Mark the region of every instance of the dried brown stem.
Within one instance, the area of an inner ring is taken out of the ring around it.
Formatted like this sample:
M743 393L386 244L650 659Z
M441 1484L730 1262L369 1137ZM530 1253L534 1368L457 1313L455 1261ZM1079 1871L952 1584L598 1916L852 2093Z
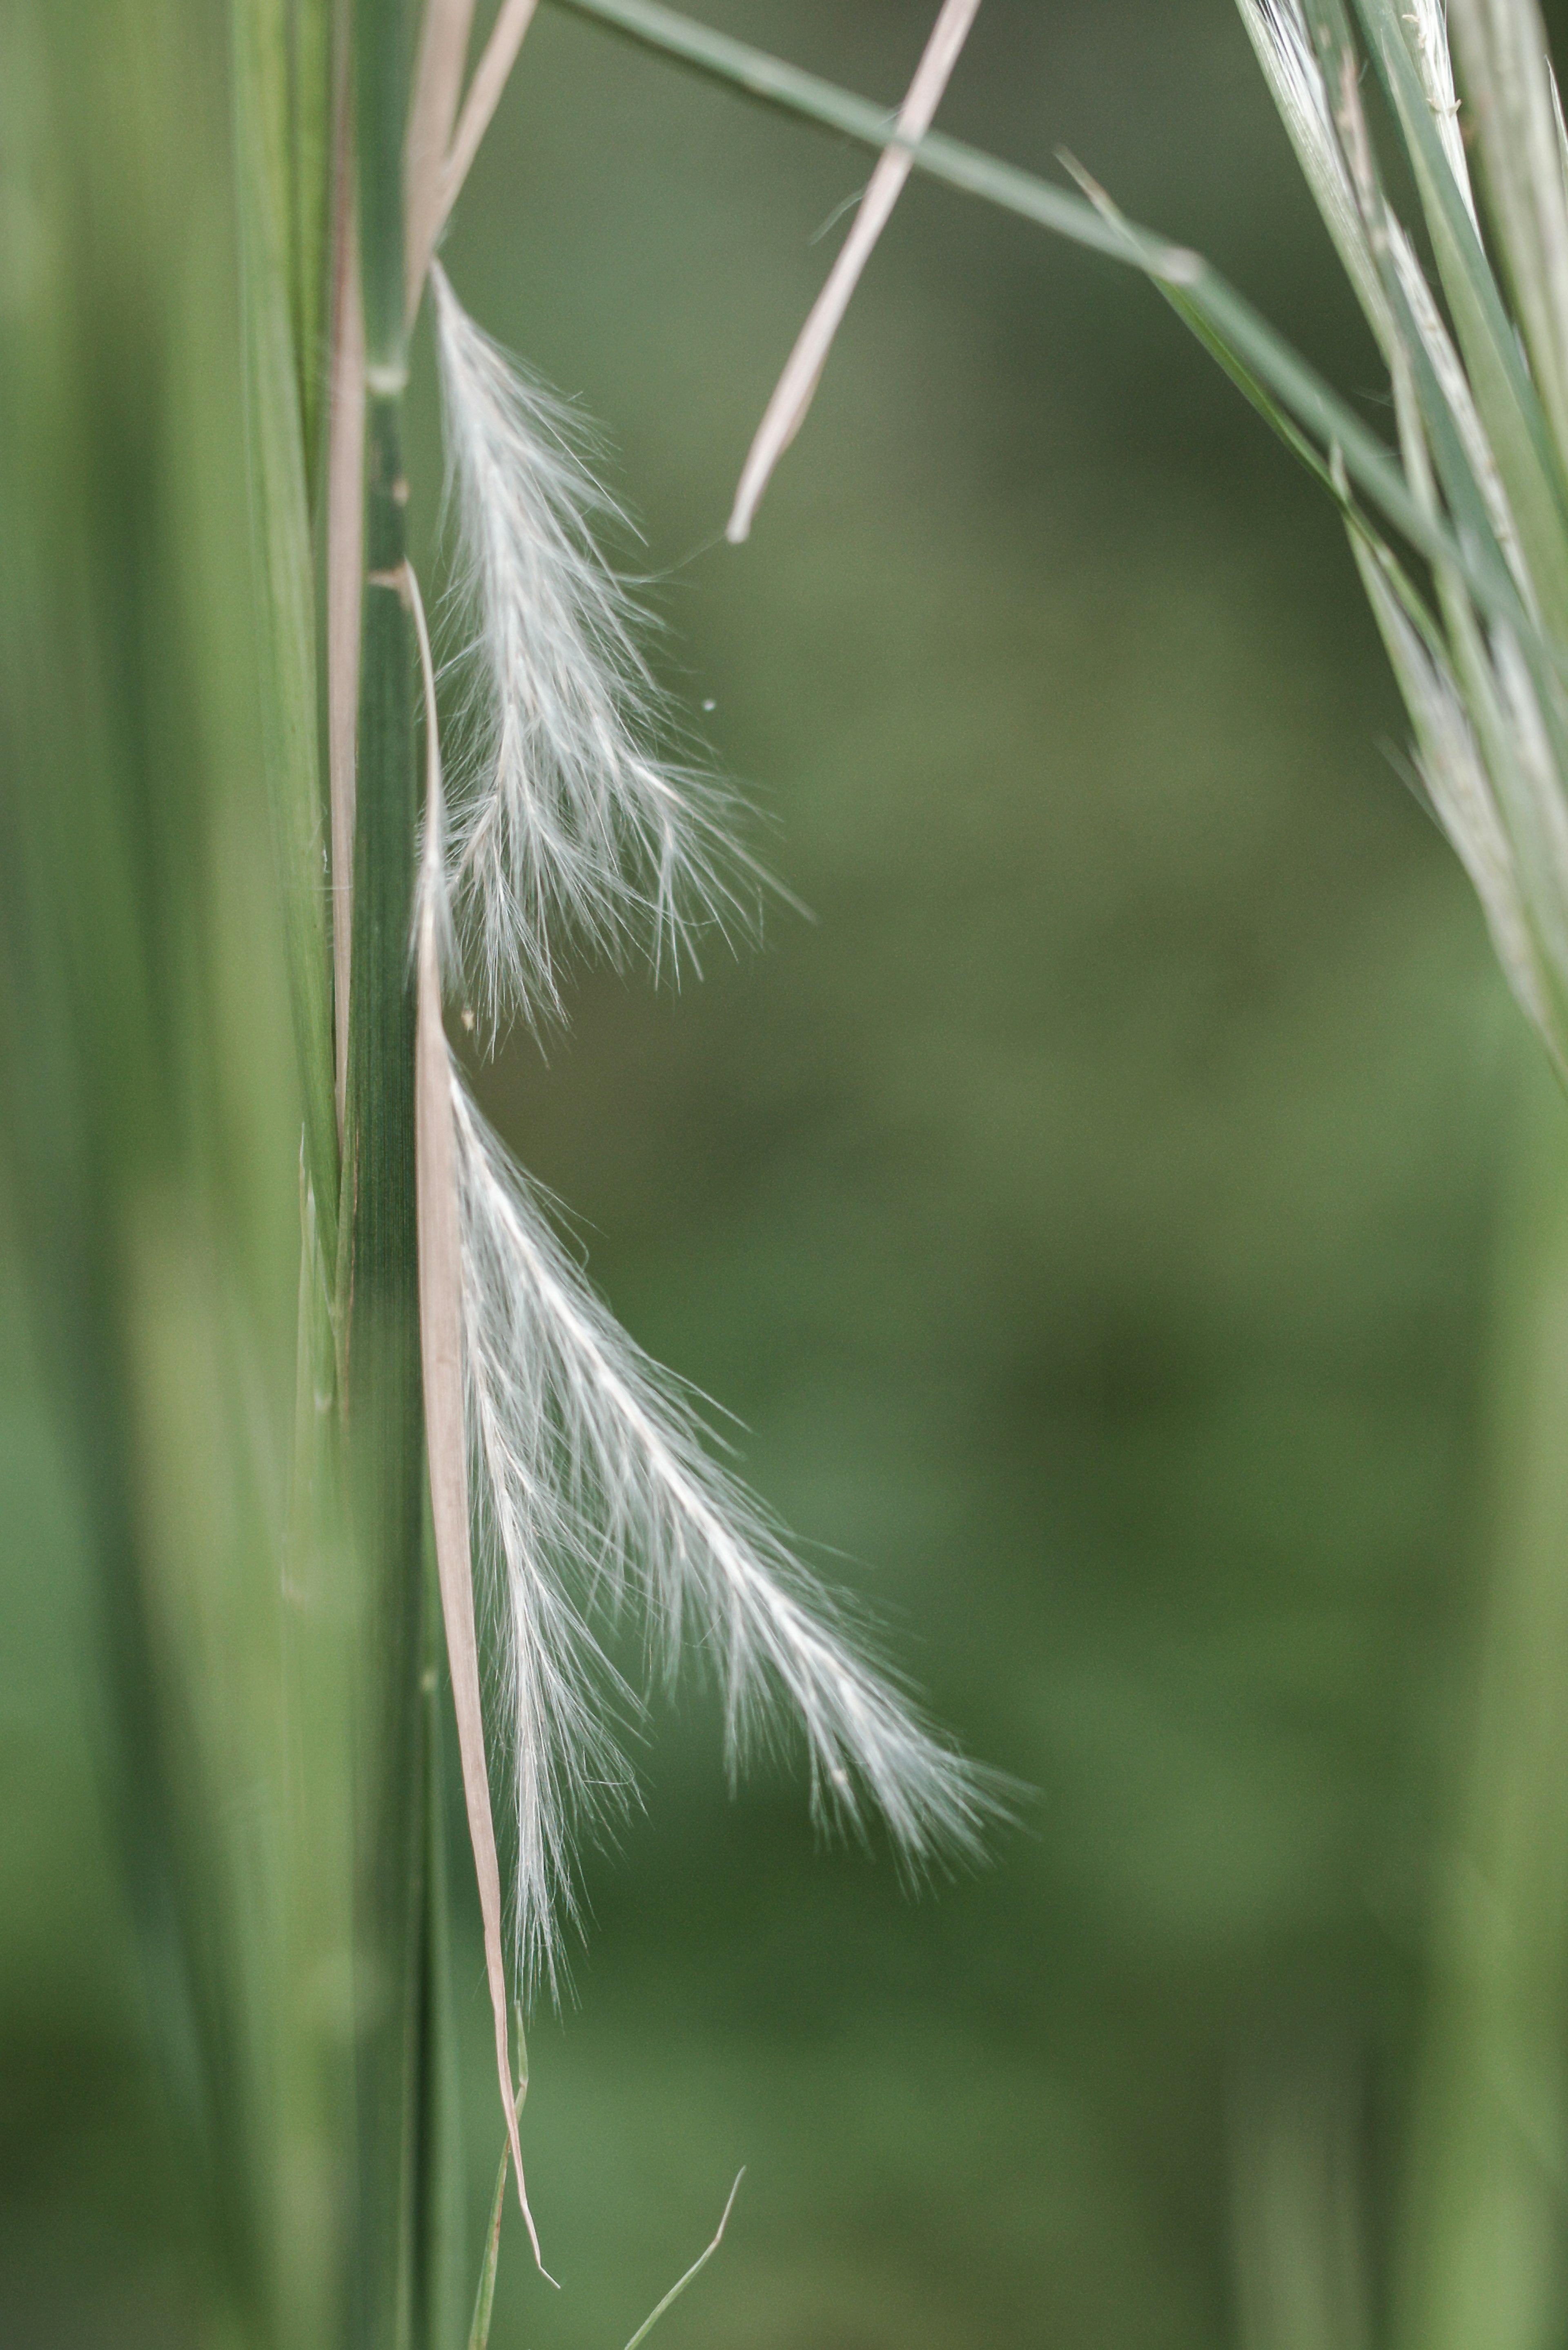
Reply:
M890 149L881 155L857 212L853 227L802 330L758 429L742 474L726 535L733 544L744 540L774 467L804 421L834 338L864 268L909 175L913 161L907 151ZM921 138L929 128L976 15L980 0L945 0L897 120L900 137Z

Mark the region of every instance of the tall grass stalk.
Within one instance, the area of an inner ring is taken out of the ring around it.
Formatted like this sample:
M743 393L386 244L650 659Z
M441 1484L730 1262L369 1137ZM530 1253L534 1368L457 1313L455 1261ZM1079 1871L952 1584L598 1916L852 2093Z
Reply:
M443 993L467 966L498 1030L565 1003L559 977L583 951L685 963L702 928L744 920L757 884L712 783L664 754L662 707L636 641L636 616L592 536L597 495L554 408L466 317L432 253L533 16L532 0L509 0L470 76L471 0L358 0L350 11L233 0L256 581L266 624L264 691L305 1118L294 1494L288 1544L287 1734L340 1774L319 1814L290 1778L285 1976L313 1956L312 1902L347 1854L348 1892L326 1902L327 1937L348 1957L348 2012L284 2100L296 2140L337 2156L320 2262L293 2299L356 2344L412 2345L460 2338L438 1638L450 1675L512 2168L531 2234L508 2041L511 1989L555 1972L578 1824L625 1775L607 1712L618 1694L595 1625L634 1594L673 1674L687 1624L724 1664L733 1763L761 1715L780 1702L803 1720L823 1816L880 1809L911 1865L974 1840L993 1794L864 1663L761 1511L705 1461L695 1420L568 1266L526 1181L479 1121L444 1035ZM461 493L457 577L474 618L469 685L485 723L447 820L437 679L407 543L402 410L410 338L431 281L452 469ZM507 1938L491 1773L511 1785L519 1833ZM484 1712L476 1575L503 1658L504 1703ZM422 851L415 756L421 709L425 754Z

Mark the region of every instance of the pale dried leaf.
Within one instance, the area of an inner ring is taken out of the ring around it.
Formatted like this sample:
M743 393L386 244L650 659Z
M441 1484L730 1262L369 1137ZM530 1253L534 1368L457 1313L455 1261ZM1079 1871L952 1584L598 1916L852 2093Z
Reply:
M834 338L864 268L891 213L913 165L909 153L891 148L881 156L835 265L802 330L757 432L742 474L726 535L733 544L744 540L774 467L805 417ZM921 138L929 128L977 12L980 0L945 0L898 119L898 136L910 140Z
M479 1889L487 1977L493 2009L498 2074L519 2199L537 2263L544 2269L524 2183L511 2074L500 1869L490 1800L472 1586L463 1392L462 1235L449 1052L441 1019L439 939L443 804L432 661L421 600L411 567L403 567L420 648L426 711L427 775L424 850L418 921L416 1069L416 1182L421 1347L430 1486L438 1572L468 1824Z
M441 234L501 98L524 38L535 14L537 0L504 0L474 73L432 193L429 214L416 241L410 215L410 310L411 316Z
M406 307L410 323L417 309L429 258L440 230L441 178L459 104L475 0L428 0L414 79L405 151L405 192L407 265Z

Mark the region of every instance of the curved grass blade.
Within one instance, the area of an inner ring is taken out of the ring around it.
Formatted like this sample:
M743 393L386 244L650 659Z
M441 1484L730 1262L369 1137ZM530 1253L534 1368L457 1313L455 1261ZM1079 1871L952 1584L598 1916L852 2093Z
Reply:
M671 2289L663 2297L626 2345L626 2350L638 2350L662 2316L708 2263L719 2248L741 2183L745 2174L743 2165L732 2185L715 2234L709 2245Z
M525 2100L529 2078L527 2052L521 2009L514 2015L517 2063L516 2091L511 2099L512 2128L503 2147L487 2228L485 2248L469 2338L469 2350L486 2350L491 2324L508 2167L511 2157L511 2137Z
M1142 270L1165 295L1174 287L1187 297L1183 317L1202 319L1208 348L1262 385L1324 456L1336 449L1363 494L1409 545L1430 562L1453 567L1488 615L1518 626L1517 598L1499 582L1414 495L1395 456L1340 395L1201 256L1117 215L1107 219L1085 200L937 132L905 141L886 114L863 99L649 0L555 0L555 5L596 21L755 99L807 119L878 150L908 146L913 168L1063 236L1082 247Z
M1501 476L1545 621L1559 633L1568 632L1568 494L1541 405L1491 268L1444 151L1427 99L1400 33L1397 0L1356 0L1369 45L1404 139L1443 289L1478 407Z

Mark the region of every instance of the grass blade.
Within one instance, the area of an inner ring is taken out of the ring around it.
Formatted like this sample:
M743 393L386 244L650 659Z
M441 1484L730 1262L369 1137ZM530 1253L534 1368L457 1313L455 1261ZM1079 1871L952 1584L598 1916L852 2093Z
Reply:
M516 2012L517 2074L514 2091L508 2094L509 2137L504 2144L492 2200L485 2248L469 2339L469 2350L487 2350L497 2271L511 2139L515 2137L515 2124L526 2097L528 2083L528 2057L521 2009Z
M497 2272L500 2238L510 2157L508 2147L504 2146L494 2187L486 2237L486 2243L469 2337L469 2350L487 2350Z
M743 2166L732 2185L713 2239L689 2269L663 2297L626 2345L626 2350L638 2350L661 2317L706 2266L719 2248L741 2183L745 2174Z
M318 766L314 579L297 368L289 318L287 219L276 186L275 83L279 68L269 13L257 0L236 0L234 15L235 122L251 474L252 530L263 670L263 736L282 879L289 975L310 1173L328 1263L335 1255L338 1180L326 902L321 882L326 853Z
M1452 0L1451 20L1480 143L1493 219L1532 366L1560 455L1568 455L1568 206L1558 161L1557 134L1548 72L1546 33L1534 0Z
M340 111L329 397L327 547L327 743L331 858L335 1100L340 1145L345 1128L349 1025L358 708L364 565L365 357L350 111L345 102Z
M1440 277L1480 414L1497 463L1545 621L1559 634L1568 633L1568 496L1537 393L1468 208L1453 176L1399 25L1397 0L1356 0L1364 25L1406 145Z
M1455 567L1484 611L1515 625L1518 601L1414 496L1394 455L1344 400L1201 256L1023 171L932 131L916 142L902 141L887 116L863 99L648 0L555 0L555 5L594 20L759 101L817 122L879 151L909 144L913 168L1050 230L1082 247L1142 270L1168 297L1172 288L1184 295L1181 316L1202 320L1205 342L1239 382L1258 382L1315 444L1322 461L1336 449L1365 497L1426 559Z

